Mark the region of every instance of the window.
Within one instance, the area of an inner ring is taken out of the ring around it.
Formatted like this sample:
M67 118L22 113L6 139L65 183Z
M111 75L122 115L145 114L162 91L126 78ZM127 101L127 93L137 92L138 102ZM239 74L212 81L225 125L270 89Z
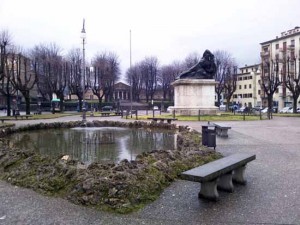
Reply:
M249 78L246 76L245 75L244 80L247 80Z
M275 92L276 93L278 93L279 92L278 87Z
M246 69L246 73L248 73L248 69Z
M276 44L276 49L279 49L279 44Z
M252 78L252 76L249 76L248 79L251 80Z
M247 94L243 94L243 98L247 98Z
M291 47L295 47L295 40L291 40Z
M239 89L242 89L242 87L243 86L239 85Z
M252 98L252 93L249 93L248 96L250 98Z
M237 94L235 94L234 93L233 98L237 98Z
M252 87L251 83L250 85L249 83L249 89L253 88Z
M241 78L240 76L238 80L242 80L242 76Z
M261 90L258 90L258 95L262 94L261 93Z
M247 85L244 85L244 89L247 89Z

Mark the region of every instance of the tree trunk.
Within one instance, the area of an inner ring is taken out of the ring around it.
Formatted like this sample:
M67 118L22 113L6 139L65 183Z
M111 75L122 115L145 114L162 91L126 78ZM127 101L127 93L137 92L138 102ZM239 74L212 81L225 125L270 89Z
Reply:
M229 111L229 106L231 97L230 95L230 98L226 98L226 111Z
M297 102L299 95L293 95L293 112L294 114L297 113Z
M217 93L217 105L219 108L221 99L221 94Z
M31 96L27 95L25 97L24 95L25 101L26 115L30 115L30 97Z
M81 113L82 109L82 104L83 106L82 101L82 97L77 95L79 103L79 110Z
M11 116L11 102L10 104L11 100L10 102L11 96L9 95L6 96L7 106L7 116Z
M273 105L273 94L269 94L271 95L268 95L268 109L267 116L268 114L268 119L272 119Z
M63 112L64 110L64 103L63 105L64 101L64 96L62 96L64 95L60 96L60 111Z

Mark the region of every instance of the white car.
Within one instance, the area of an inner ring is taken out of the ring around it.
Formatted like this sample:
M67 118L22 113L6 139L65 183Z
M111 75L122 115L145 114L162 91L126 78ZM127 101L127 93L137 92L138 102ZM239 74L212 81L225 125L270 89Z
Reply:
M287 111L287 113L293 113L293 107L290 107Z
M286 107L282 108L279 112L280 113L287 113L288 110L292 109L292 107Z
M268 111L268 107L267 107L263 109L262 108L261 113L267 113Z
M153 109L154 110L158 110L159 109L158 106L154 106Z
M175 107L173 106L169 107L171 106L169 106L166 111L170 113L172 112L172 111L171 107Z

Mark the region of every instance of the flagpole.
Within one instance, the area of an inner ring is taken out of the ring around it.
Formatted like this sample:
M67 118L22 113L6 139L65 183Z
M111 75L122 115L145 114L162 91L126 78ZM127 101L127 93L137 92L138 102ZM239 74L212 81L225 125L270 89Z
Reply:
M132 89L132 73L131 69L132 65L132 58L131 43L131 29L130 31L130 75L131 73L130 78L130 100L131 102L130 107L131 119L132 117L132 106L133 102Z

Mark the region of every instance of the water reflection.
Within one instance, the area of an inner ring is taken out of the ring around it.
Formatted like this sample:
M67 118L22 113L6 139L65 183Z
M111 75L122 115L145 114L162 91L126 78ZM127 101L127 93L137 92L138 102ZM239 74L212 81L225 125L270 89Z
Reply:
M136 129L112 127L102 127L94 128L53 129L17 133L8 137L11 143L16 147L33 149L41 154L45 154L56 157L62 155L70 155L73 159L78 159L87 164L94 162L118 162L124 159L133 160L138 154L156 149L174 149L175 143L175 134L172 132L162 131L158 131L147 129Z

